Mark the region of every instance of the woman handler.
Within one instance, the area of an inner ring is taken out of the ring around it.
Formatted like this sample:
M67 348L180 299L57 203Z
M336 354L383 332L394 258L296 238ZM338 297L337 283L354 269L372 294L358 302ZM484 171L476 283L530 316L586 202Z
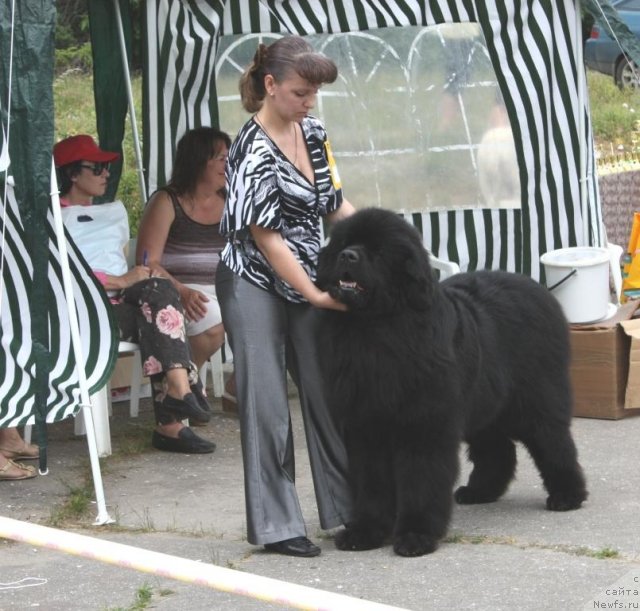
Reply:
M252 544L262 544L270 551L295 556L312 557L322 550L308 539L295 487L293 444L287 389L287 369L298 386L321 527L329 529L349 521L351 507L346 468L346 452L330 417L323 394L314 336L319 308L345 309L314 284L323 217L333 222L355 211L343 196L324 127L319 120L307 114L314 105L319 86L337 79L337 68L330 59L314 51L303 38L293 36L281 38L268 47L261 44L239 84L244 109L254 114L239 132L231 148L227 168L227 199L220 230L228 239L217 274L216 283L224 323L234 355L244 465L248 539Z

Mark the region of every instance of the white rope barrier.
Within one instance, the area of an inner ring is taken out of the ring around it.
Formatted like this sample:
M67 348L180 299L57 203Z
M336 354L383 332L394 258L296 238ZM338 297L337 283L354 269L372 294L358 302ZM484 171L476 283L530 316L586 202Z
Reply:
M22 542L122 567L211 588L221 591L306 610L328 611L332 610L367 611L402 611L401 608L354 598L342 595L252 574L127 545L20 521L0 516L0 537Z

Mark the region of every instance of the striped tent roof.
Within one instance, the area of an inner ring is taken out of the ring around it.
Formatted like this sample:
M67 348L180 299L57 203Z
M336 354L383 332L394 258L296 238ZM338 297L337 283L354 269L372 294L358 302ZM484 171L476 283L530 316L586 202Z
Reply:
M462 269L506 269L540 278L539 254L558 248L583 244L600 245L604 241L602 217L598 194L588 104L580 99L578 80L582 67L577 64L575 49L581 44L581 33L574 0L339 0L328 2L321 0L205 0L196 4L173 0L157 0L147 3L147 66L145 82L145 164L150 191L164 183L170 170L175 142L186 129L198 125L219 123L215 74L219 35L263 32L307 34L342 33L386 27L425 26L447 23L476 22L482 30L513 129L520 172L522 206L518 209L472 209L432 212L428 210L406 215L423 233L425 244L436 256L459 262ZM584 205L580 188L581 142L585 148L586 175Z

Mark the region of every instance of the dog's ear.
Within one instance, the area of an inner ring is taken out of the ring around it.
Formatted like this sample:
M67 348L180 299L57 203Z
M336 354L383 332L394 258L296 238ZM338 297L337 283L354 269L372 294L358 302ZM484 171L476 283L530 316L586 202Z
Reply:
M408 304L415 309L425 310L429 308L433 298L433 293L436 280L428 259L428 255L424 249L418 251L414 249L409 255L405 262L405 276L407 280L405 288L405 293Z

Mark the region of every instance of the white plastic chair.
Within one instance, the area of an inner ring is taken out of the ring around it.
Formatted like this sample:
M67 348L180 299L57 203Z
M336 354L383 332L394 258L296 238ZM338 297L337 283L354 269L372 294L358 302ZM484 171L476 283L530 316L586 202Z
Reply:
M90 397L98 452L100 456L107 456L112 454L109 418L112 414L111 384L107 383L100 391ZM118 348L118 357L133 354L131 373L130 398L130 417L137 417L139 413L139 404L143 377L140 359L140 348L137 343L120 341ZM128 243L126 249L127 262L130 268L135 265L135 257L137 242L137 238L131 238ZM75 418L74 429L75 435L86 435L86 429L82 411Z
M232 363L232 355L230 350L228 341L225 341L221 349L215 352L203 366L200 371L200 378L205 389L207 384L207 372L211 371L213 394L214 397L221 397L224 392L224 363ZM223 359L223 351L224 353L224 362Z
M109 417L112 413L111 386L108 382L102 389L90 397L91 406L96 438L98 454L102 457L112 454ZM118 356L133 354L131 373L130 402L130 417L137 417L139 413L139 403L143 379L139 345L131 342L120 341L118 349ZM74 424L74 431L76 435L86 435L86 430L82 409L76 416Z
M96 438L97 450L101 458L112 454L109 417L112 413L111 396L111 386L108 382L101 390L90 396L90 401ZM118 351L119 356L133 354L133 365L131 371L130 406L130 417L137 417L139 413L139 403L143 378L139 352L139 345L135 343L120 341ZM74 434L79 435L86 435L86 430L83 411L81 409L75 417L74 426ZM25 425L23 434L26 443L31 443L32 431L32 425Z
M620 302L622 291L622 280L621 259L623 252L623 248L620 246L609 242L606 247L609 251L610 257L610 272L613 283L616 300L616 305L620 306Z
M109 418L112 414L111 387L109 381L102 389L90 397L98 454L102 457L111 455L112 451ZM118 348L118 357L133 354L131 373L130 398L130 416L136 418L139 414L139 405L143 380L142 369L140 358L140 348L137 343L120 341ZM135 257L137 242L137 238L131 238L128 243L125 252L129 267L133 267L135 263ZM86 428L84 420L83 410L80 410L74 420L74 433L79 436L86 435ZM28 424L24 429L24 437L28 444L31 440L32 427Z

